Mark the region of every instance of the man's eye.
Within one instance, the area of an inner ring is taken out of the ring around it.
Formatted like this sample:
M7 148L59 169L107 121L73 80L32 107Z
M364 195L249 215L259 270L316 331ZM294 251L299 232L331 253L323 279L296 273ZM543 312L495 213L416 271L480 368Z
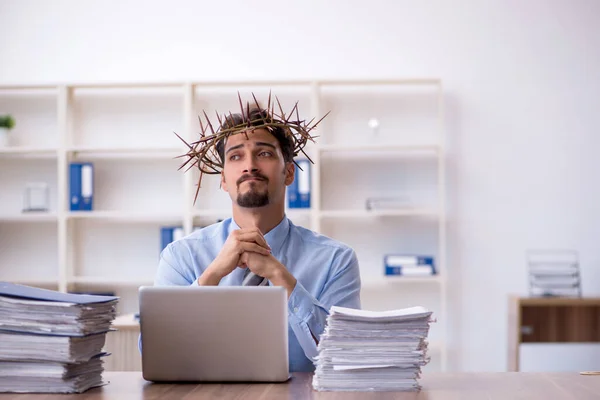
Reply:
M231 156L230 156L229 160L231 161L235 161L239 159L239 155L233 155Z
M264 157L269 157L273 154L272 153L268 151L264 151L259 153L259 156Z

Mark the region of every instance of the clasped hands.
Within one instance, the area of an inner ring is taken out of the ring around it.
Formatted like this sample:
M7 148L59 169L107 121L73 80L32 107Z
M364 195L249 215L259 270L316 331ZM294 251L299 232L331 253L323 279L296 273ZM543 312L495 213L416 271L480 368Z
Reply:
M217 285L226 276L238 267L244 268L248 268L255 274L268 279L273 285L287 288L289 297L295 286L296 281L283 264L282 264L272 255L271 250L264 237L258 228L243 229L233 230L230 234L221 250L215 259L207 268L197 281L200 286Z

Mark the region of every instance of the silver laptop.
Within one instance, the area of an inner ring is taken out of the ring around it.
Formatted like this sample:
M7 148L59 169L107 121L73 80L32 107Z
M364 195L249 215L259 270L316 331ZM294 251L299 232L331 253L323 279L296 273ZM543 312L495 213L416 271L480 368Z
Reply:
M281 382L289 380L288 345L287 295L283 287L199 287L165 286L161 287L143 287L139 288L140 321L142 340L142 370L143 378L150 381L202 381L213 382L236 381Z

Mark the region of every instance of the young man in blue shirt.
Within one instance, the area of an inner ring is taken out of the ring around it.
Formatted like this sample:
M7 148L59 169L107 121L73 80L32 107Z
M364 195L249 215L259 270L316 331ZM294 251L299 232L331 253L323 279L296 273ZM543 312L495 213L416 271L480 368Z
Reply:
M285 215L286 187L293 182L295 173L293 159L297 140L292 131L284 126L264 126L265 121L273 117L269 112L258 108L246 113L231 115L222 123L220 130L233 126L244 126L239 130L213 143L221 162L221 186L231 197L233 217L204 228L168 245L161 254L155 285L241 285L249 271L265 279L264 283L285 288L288 294L289 350L290 371L313 371L318 340L324 329L329 308L334 305L360 309L360 279L358 262L355 253L350 247L307 229L294 225Z

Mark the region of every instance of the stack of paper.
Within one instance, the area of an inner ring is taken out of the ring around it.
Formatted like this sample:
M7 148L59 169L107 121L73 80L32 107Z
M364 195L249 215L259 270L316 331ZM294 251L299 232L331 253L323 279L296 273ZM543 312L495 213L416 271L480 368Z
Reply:
M417 380L420 376L421 368L429 362L427 354L427 339L432 313L423 307L416 307L398 310L378 312L351 309L333 306L330 311L325 331L319 342L315 373L313 379L313 389L321 391L412 391L419 390L420 386Z
M99 296L68 294L9 283L0 282L0 392L80 393L92 387L102 385L102 357L106 355L102 351L105 341L105 337L115 316L118 298L110 296Z

